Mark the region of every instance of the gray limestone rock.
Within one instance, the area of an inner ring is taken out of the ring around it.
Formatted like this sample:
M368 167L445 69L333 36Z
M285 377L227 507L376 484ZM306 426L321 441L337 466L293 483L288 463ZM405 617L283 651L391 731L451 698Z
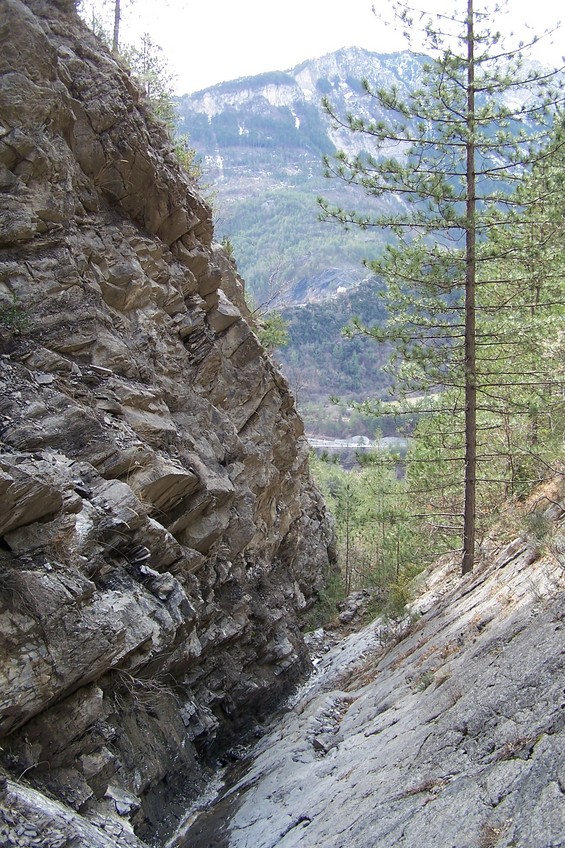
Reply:
M320 496L309 477L303 429L286 384L254 335L236 269L213 239L210 208L177 162L163 128L153 121L131 77L79 20L72 2L5 0L0 7L0 31L10 33L0 54L0 182L1 186L0 301L15 307L0 329L0 730L3 766L18 782L10 785L16 817L37 819L37 840L95 846L136 844L137 834L164 832L202 785L210 760L256 723L308 672L311 663L299 628L301 614L312 604L332 563L332 529ZM27 781L67 803L66 813L57 808L23 785ZM45 830L50 814L62 827L60 838Z
M563 637L565 588L563 568L551 555L533 560L528 540L520 539L498 554L493 551L490 565L461 581L456 563L431 571L411 620L401 636L386 640L381 620L345 638L322 656L314 676L249 754L245 767L227 784L216 803L193 816L170 843L170 848L203 848L218 844L231 848L407 848L426 845L435 848L561 848L565 810L563 751L565 742Z

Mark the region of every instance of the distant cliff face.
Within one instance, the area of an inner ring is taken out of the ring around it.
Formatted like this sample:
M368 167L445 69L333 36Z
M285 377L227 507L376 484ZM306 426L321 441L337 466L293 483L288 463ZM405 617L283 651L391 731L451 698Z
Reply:
M341 149L356 153L367 147L367 137L339 128L323 109L323 97L327 97L339 116L350 113L371 121L384 117L376 101L364 92L361 81L367 78L374 88L396 86L401 97L421 79L422 58L410 53L378 54L358 48L350 48L304 62L289 71L268 73L223 83L179 99L180 129L186 132L202 158L206 179L217 191L221 234L232 239L241 270L259 302L272 298L273 292L265 289L266 281L274 280L276 288L284 288L285 303L316 301L326 294L321 281L330 273L339 280L337 285L348 288L359 280L363 260L379 252L382 236L354 230L346 234L338 225L319 222L318 196L324 196L343 208L367 207L367 199L339 180L328 181L324 175L323 156Z
M0 13L0 498L0 729L4 767L90 818L80 832L61 815L81 845L104 845L105 836L95 828L105 816L109 843L118 846L129 820L140 832L154 832L178 800L190 796L201 784L203 755L262 716L309 667L298 623L332 566L332 531L323 503L308 474L306 440L288 388L247 323L241 281L213 237L210 210L178 165L163 130L151 121L131 79L90 34L66 2L4 0ZM41 846L52 844L40 811L34 820ZM29 789L29 804L41 811L42 800Z
M422 57L409 52L379 54L358 48L346 48L316 59L310 59L287 71L266 73L222 83L192 94L183 95L179 100L180 122L193 139L213 175L220 176L219 168L222 164L231 171L237 164L241 170L246 153L251 164L251 154L255 153L255 170L251 172L257 185L259 177L276 182L274 171L277 165L297 165L302 158L309 157L312 165L319 167L319 155L339 148L355 152L367 149L368 139L337 126L323 109L323 98L328 97L336 111L345 116L349 111L368 120L383 117L383 109L373 98L366 96L361 80L367 79L373 88L396 86L401 96L421 83ZM225 186L226 195L238 195L238 183ZM271 150L270 156L265 157L266 150Z

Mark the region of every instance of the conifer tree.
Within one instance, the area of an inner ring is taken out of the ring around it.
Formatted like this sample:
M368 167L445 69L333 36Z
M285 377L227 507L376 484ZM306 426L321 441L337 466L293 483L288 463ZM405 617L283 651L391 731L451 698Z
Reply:
M520 205L509 218L507 225L492 232L489 241L492 252L500 257L497 264L498 286L485 287L479 302L479 316L483 335L497 339L482 367L482 378L491 388L491 423L495 422L507 443L506 459L508 471L505 483L506 494L513 494L523 479L526 483L536 474L536 465L543 467L550 458L563 434L565 405L563 391L565 384L565 224L562 188L565 178L565 127L558 123L550 143L538 158L530 174L517 189L516 198Z
M443 464L463 467L462 573L471 571L475 558L477 475L478 415L491 409L493 389L483 366L499 335L495 325L483 329L477 314L488 301L487 291L503 291L499 245L488 234L506 228L521 204L516 188L539 160L550 155L564 143L550 134L555 111L562 108L563 94L557 70L547 71L525 61L526 45L513 49L505 48L500 34L488 28L493 15L475 7L476 0L458 0L453 14L429 16L402 4L395 5L396 16L408 32L423 31L428 56L422 57L422 84L403 97L397 89L376 88L364 80L363 87L374 108L375 118L368 121L352 114L340 117L326 98L324 106L336 125L364 138L366 151L352 156L344 152L325 158L327 173L362 189L375 202L376 214L350 212L321 201L323 217L366 228L386 229L394 238L382 255L366 263L384 281L389 320L384 327L369 330L357 324L356 329L394 346L393 367L397 367L397 392L426 394L424 405L454 419L463 415L463 455L444 455Z

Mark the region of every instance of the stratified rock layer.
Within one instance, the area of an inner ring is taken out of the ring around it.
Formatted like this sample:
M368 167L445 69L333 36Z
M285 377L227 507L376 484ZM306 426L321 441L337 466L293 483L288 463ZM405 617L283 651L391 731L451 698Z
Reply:
M321 499L307 472L307 444L288 387L247 324L241 281L213 238L210 210L177 163L162 127L152 122L129 75L82 25L69 2L4 0L0 12L0 538L0 731L6 769L92 819L75 844L97 845L92 829L104 814L123 817L107 839L119 846L125 820L147 834L166 825L166 813L200 786L203 754L265 713L303 674L310 663L297 625L331 566L332 533ZM48 814L60 821L62 846L71 825L63 808ZM32 821L39 801L30 788L25 800ZM122 844L136 844L130 832Z

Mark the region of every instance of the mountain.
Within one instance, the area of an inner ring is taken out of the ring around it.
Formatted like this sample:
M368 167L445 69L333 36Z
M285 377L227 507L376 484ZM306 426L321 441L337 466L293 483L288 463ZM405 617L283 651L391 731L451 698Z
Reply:
M361 387L371 384L374 390L384 390L391 382L382 370L387 358L387 350L364 335L352 339L343 337L342 330L352 316L358 317L369 327L383 322L385 315L383 305L379 297L379 283L373 279L331 296L324 300L285 308L282 313L287 325L289 345L276 352L297 398L305 393L310 400L322 399L336 394L361 401L364 397Z
M362 191L338 179L325 178L323 157L341 150L353 155L364 152L371 136L340 128L324 109L323 99L327 97L337 115L353 114L367 121L387 120L376 99L367 94L361 82L365 78L373 89L396 89L400 100L407 99L421 82L425 57L408 52L379 54L353 47L304 62L292 69L227 82L179 99L180 126L201 155L206 178L215 194L218 233L230 241L240 271L256 306L281 309L290 321L290 346L279 354L286 375L308 401L338 394L349 400L378 393L388 384L382 370L384 357L371 340L343 341L339 332L353 314L374 324L377 304L367 302L379 294L378 286L362 262L380 253L388 235L375 228L363 231L353 226L348 232L334 222L320 222L317 198L322 195L338 207L369 211L369 200ZM390 203L402 210L403 198L379 198L380 212ZM318 408L313 415L302 405L309 430L320 417ZM512 91L513 105L530 94L523 88ZM356 287L356 312L344 293ZM515 130L528 128L526 116ZM400 155L398 146L390 154Z
M290 70L271 72L226 82L177 99L179 131L187 134L201 157L205 181L213 192L218 234L230 240L241 272L257 302L269 300L279 292L278 303L301 303L319 299L316 281L330 269L337 271L336 288L357 283L363 260L378 253L386 236L378 232L362 233L355 227L348 233L335 223L319 222L317 198L323 196L337 205L362 211L370 203L363 192L339 180L324 177L323 157L342 149L350 155L366 150L371 138L364 133L357 134L337 126L324 109L323 98L328 98L335 113L345 117L348 113L373 121L387 118L378 102L364 91L361 81L367 79L372 88L396 89L401 101L421 83L425 56L406 51L380 55L354 46L300 64ZM523 86L506 95L512 108L531 95ZM533 125L526 114L519 122L510 122L517 132ZM398 145L389 151L398 156ZM391 200L380 199L381 208ZM401 198L394 199L396 205L404 203Z
M339 113L374 114L373 101L363 92L361 80L367 78L373 85L396 86L401 94L414 86L421 74L422 58L409 52L378 54L358 48L348 48L303 63L290 70L236 79L178 99L179 130L186 133L203 160L204 179L214 191L218 233L232 242L239 269L258 303L280 293L278 302L301 303L320 299L318 281L332 271L333 291L357 283L363 275L362 260L375 252L383 236L355 231L345 233L337 224L319 222L317 197L321 195L346 206L362 207L365 198L357 197L349 186L324 177L323 156L339 149L358 152L361 139L333 125L321 102L326 95Z

